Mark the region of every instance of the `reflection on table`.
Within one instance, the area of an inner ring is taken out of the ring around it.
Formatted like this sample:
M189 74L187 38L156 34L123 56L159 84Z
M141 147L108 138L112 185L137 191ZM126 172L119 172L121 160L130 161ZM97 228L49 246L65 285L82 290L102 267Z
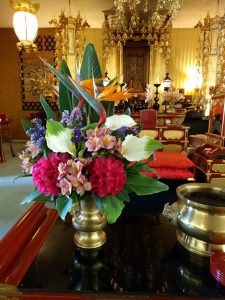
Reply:
M107 243L100 249L90 251L77 249L73 242L74 229L70 223L64 223L58 219L53 228L22 281L19 288L24 291L31 289L41 291L46 290L56 293L60 291L77 291L85 293L90 292L99 292L111 295L115 293L123 295L157 295L185 297L189 296L202 297L225 297L225 288L218 283L210 274L209 267L209 259L193 255L188 252L176 243L176 228L162 216L158 219L152 214L133 214L129 213L123 215L116 224L106 226Z

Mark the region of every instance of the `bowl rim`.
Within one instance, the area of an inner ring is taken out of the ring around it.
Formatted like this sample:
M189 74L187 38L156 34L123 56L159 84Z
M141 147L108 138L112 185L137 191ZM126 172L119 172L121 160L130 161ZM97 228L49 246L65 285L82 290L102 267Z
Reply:
M216 205L205 204L198 202L192 200L185 197L184 194L185 193L193 191L195 191L200 188L201 189L210 190L215 190L219 193L218 194L222 192L223 193L225 194L225 187L218 185L207 183L187 183L181 185L176 188L176 191L178 198L188 204L191 204L196 207L200 207L204 209L215 209L224 210L225 212L225 203L224 206Z

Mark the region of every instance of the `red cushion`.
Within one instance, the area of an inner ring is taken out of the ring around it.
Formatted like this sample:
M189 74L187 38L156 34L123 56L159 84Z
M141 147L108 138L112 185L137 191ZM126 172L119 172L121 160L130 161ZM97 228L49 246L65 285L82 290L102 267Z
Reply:
M155 157L155 159L147 165L150 167L155 168L171 168L182 169L186 169L194 167L194 163L191 160L181 153L175 152L165 152L155 151L154 155Z
M159 175L161 179L183 179L194 178L194 174L188 170L187 169L173 168L155 168L155 172L140 172L145 175L153 178L157 178Z

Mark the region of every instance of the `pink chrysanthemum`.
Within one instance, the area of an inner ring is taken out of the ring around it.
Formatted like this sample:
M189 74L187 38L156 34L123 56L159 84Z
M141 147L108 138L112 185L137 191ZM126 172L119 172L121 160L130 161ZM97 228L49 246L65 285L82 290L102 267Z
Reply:
M111 157L94 158L91 163L87 167L89 175L89 180L92 186L92 191L98 194L102 198L103 198L109 195L115 195L119 193L123 187L126 182L126 174L124 170L124 164L113 156L109 156Z
M43 157L35 164L34 165L32 173L33 181L35 184L39 192L44 194L44 195L48 196L52 195L57 196L60 194L60 190L58 186L57 185L58 171L58 167L59 163L64 162L68 161L67 160L66 156L63 154L49 153L48 158L44 157Z

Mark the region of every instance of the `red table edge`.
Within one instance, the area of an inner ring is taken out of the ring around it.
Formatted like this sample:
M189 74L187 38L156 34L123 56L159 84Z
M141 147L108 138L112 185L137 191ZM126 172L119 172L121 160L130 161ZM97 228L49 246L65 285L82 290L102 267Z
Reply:
M0 253L0 284L8 284L17 287L22 279L26 272L48 235L58 217L58 212L54 209L47 209L43 203L35 203L16 223L0 242L0 249L4 249Z

